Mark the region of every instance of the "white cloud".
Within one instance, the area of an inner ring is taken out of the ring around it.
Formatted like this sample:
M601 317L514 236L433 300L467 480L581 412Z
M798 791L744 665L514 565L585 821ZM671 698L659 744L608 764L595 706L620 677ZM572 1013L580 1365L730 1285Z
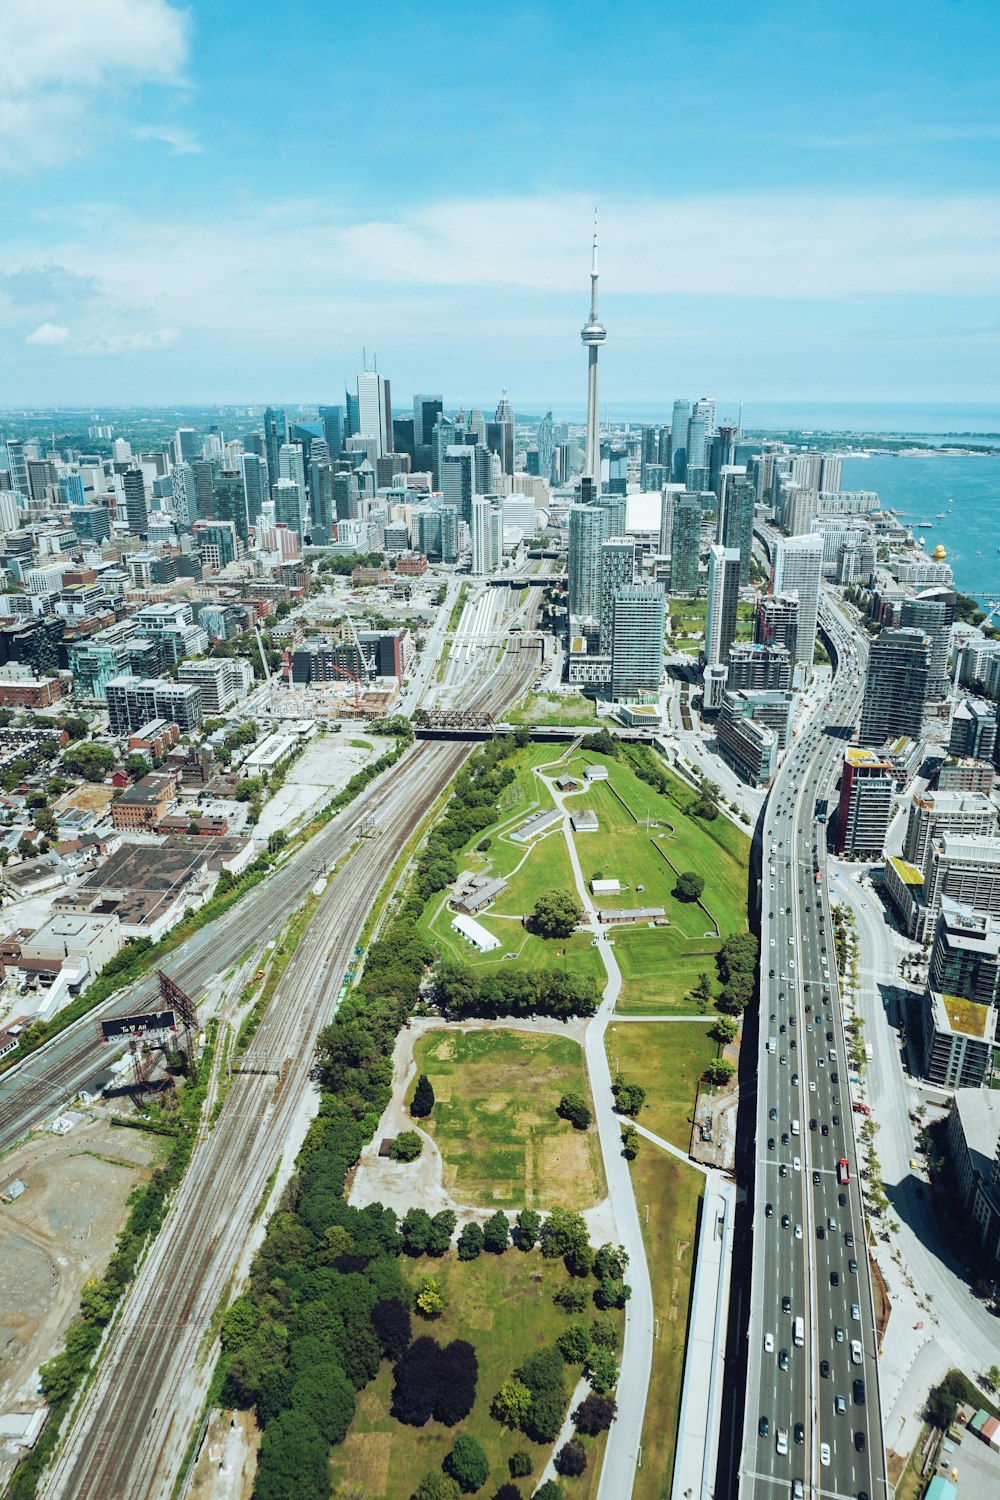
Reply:
M0 168L17 169L54 162L81 154L114 110L122 92L147 84L172 85L181 83L188 52L189 16L164 0L4 0L0 8Z
M87 346L86 352L104 355L114 355L139 351L160 349L174 342L179 336L178 329L168 327L147 331L138 330L101 334L94 338Z
M69 329L65 326L44 321L26 336L24 342L29 345L55 346L65 343L69 337Z
M174 155L199 154L205 149L198 141L193 132L179 127L150 125L135 127L132 132L134 138L142 141L159 142L169 146Z

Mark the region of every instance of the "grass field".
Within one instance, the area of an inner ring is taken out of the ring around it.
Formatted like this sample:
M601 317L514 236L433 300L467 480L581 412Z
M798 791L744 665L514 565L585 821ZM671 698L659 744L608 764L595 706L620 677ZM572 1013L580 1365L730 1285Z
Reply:
M446 905L443 893L430 902L418 924L441 957L460 962L478 970L488 969L513 962L516 968L533 970L560 967L581 975L605 979L604 966L588 932L576 932L567 939L544 939L527 931L516 918L492 915L489 911L477 915L476 920L501 940L501 947L487 953L480 953L451 929L452 914ZM517 955L513 961L505 958L507 952Z
M709 1061L717 1055L719 1046L708 1036L709 1022L693 1021L689 1023L610 1024L606 1034L606 1047L612 1072L618 1066L625 1077L642 1085L648 1093L639 1117L643 1125L682 1150L688 1150L699 1079Z
M528 850L523 846L514 845L518 852L518 859L523 861L516 873L507 872L509 887L493 905L491 910L497 913L521 915L531 913L539 894L559 887L575 893L575 883L565 839L561 827L557 825L555 829L533 841Z
M573 1320L552 1303L552 1294L569 1280L562 1263L543 1260L537 1250L525 1255L512 1249L499 1257L483 1255L476 1261L461 1264L453 1251L443 1259L406 1261L404 1268L414 1282L427 1273L441 1277L446 1303L445 1313L431 1324L414 1317L414 1336L428 1331L442 1345L455 1338L466 1338L476 1350L479 1366L476 1403L468 1419L451 1430L432 1420L419 1429L402 1425L391 1418L392 1368L384 1361L376 1381L360 1396L356 1415L344 1444L331 1450L332 1485L352 1483L367 1500L407 1500L425 1473L439 1469L461 1431L478 1439L490 1462L490 1476L480 1495L488 1498L509 1476L507 1460L518 1448L530 1452L537 1462L531 1478L517 1482L526 1496L537 1484L550 1450L500 1426L490 1415L490 1402L501 1384L530 1352L552 1344L570 1321L588 1321L592 1313ZM565 1485L566 1500L590 1500L596 1493L603 1445L586 1438L589 1462L586 1475ZM567 1368L567 1388L571 1391L579 1371L575 1365ZM615 1313L620 1327L623 1314Z
M659 1320L659 1338L655 1341L649 1390L642 1434L642 1464L636 1475L632 1500L665 1500L670 1495L679 1411L693 1261L702 1178L700 1174L644 1141L637 1159L629 1165L650 1266L655 1315Z
M703 973L708 973L715 993L719 990L714 959L720 942L714 939L685 939L677 927L651 929L637 927L616 929L615 934L615 955L624 980L615 1011L627 1015L699 1014L699 1006L687 998Z
M583 1049L566 1037L511 1030L461 1030L450 1028L422 1036L413 1048L418 1069L430 1078L437 1100L427 1126L442 1154L445 1186L460 1201L486 1207L587 1208L604 1197L606 1188L596 1129L579 1132L555 1113L561 1095L572 1092L591 1100Z
M567 726L572 727L589 724L596 719L595 701L580 694L539 693L528 695L506 718L512 724Z

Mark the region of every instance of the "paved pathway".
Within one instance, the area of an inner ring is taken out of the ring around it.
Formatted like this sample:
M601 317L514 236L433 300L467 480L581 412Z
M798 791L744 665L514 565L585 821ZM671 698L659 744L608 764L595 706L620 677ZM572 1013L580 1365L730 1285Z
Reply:
M655 1134L637 1121L633 1121L634 1126L640 1135L650 1141L659 1148L672 1155L694 1169L708 1175L713 1169L694 1160L685 1152L663 1138Z
M652 1359L654 1326L652 1290L639 1217L627 1162L622 1152L620 1120L613 1108L610 1070L605 1047L605 1031L613 1016L622 981L612 948L607 941L582 872L568 815L561 793L544 777L564 818L564 833L578 894L608 976L601 1005L587 1027L585 1046L600 1142L619 1241L630 1257L627 1277L632 1293L626 1305L621 1374L616 1394L619 1416L610 1429L596 1500L630 1500L639 1453Z

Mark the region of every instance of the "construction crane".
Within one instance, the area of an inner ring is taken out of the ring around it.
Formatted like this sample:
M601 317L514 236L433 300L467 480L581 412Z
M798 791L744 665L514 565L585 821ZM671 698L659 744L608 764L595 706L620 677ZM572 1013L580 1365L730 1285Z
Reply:
M259 621L255 618L253 627L259 650L267 691L266 698L268 711L274 713L274 685L267 658L260 629Z
M362 649L353 617L348 615L346 616L359 662L359 675L363 677L366 689L370 687L377 674L373 665L366 657Z

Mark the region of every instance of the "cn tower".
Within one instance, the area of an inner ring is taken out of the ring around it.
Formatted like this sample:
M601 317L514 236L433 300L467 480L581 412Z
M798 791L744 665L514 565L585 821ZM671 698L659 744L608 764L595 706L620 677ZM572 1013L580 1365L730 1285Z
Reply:
M588 350L588 390L586 448L584 475L593 479L599 492L601 478L598 405L598 349L607 339L606 329L598 319L597 308L598 255L596 221L593 240L591 279L591 304L589 317L581 332L581 340Z

